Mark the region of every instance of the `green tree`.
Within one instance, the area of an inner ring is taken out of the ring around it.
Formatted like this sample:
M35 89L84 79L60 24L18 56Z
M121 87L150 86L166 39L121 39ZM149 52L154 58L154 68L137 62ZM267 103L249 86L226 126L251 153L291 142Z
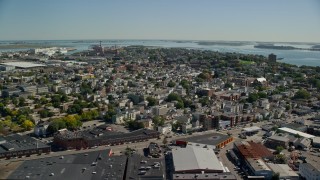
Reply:
M259 97L257 93L250 93L247 101L251 103L252 103L258 100Z
M154 127L156 127L164 125L165 119L161 116L156 116L154 117L153 117L152 121L154 125Z
M299 92L298 90L294 96L294 99L308 99L312 96L310 94L307 90L303 89L300 89Z
M203 105L201 106L206 106L210 105L209 97L205 96L203 97L198 101Z
M175 106L177 109L183 109L184 108L184 104L183 101L178 101Z
M149 97L146 98L146 99L148 102L148 106L155 106L157 104L157 100L154 98L149 96Z
M170 93L167 98L166 100L169 102L174 101L182 101L181 97L177 94L175 93Z
M140 129L144 128L144 124L141 122L135 121L129 120L131 121L126 121L126 125L129 129L134 130Z
M273 173L271 180L279 180L280 178L280 174L278 173Z
M176 83L171 80L170 80L167 85L169 87L175 87L176 85Z
M185 89L190 89L190 84L188 80L184 79L182 81L181 79L180 85Z
M279 154L284 150L284 147L280 146L277 146L276 149L276 153Z
M279 154L275 156L275 159L276 163L282 164L286 164L287 160L286 156L282 154Z
M54 133L61 129L63 129L67 127L66 124L66 122L61 119L55 119L52 121L51 122L48 127L48 132L50 133Z
M26 105L25 100L25 98L21 97L19 99L19 106L22 107Z
M223 86L226 88L231 88L232 90L233 87L231 83L227 83Z
M259 98L267 98L267 94L263 92L258 92L257 94Z

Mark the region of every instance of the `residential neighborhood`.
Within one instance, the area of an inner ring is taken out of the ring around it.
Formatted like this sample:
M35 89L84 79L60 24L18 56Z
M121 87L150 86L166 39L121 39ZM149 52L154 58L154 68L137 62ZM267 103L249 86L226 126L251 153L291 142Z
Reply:
M89 156L96 163L107 158L104 151L108 151L108 167L114 167L116 163L133 168L119 171L116 179L147 179L153 177L152 168L157 179L275 179L320 179L320 132L320 71L320 67L296 66L274 61L267 56L178 48L165 48L138 46L114 47L104 47L100 45L93 46L88 50L73 53L63 48L48 48L25 51L0 53L0 73L1 91L0 114L0 164L4 164L30 158L22 163L29 167L42 158L54 162L78 158L73 156ZM24 173L18 165L16 169L8 170L1 178L23 179L28 178L56 179L60 177L58 167L37 177L35 172ZM94 170L90 173L78 178L96 179L97 173L104 177L104 171ZM86 161L83 173L90 169ZM135 169L131 164L137 164L141 169ZM123 158L118 162L113 162L119 157ZM69 168L68 173L73 173Z

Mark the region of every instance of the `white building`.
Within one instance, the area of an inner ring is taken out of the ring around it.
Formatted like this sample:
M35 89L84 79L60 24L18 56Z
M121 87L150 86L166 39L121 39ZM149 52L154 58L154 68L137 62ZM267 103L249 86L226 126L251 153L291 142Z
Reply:
M173 162L174 172L177 173L220 173L224 172L224 167L223 167L212 149L199 146L190 146L188 145L184 148L173 148L172 151Z
M10 71L15 69L15 66L5 65L0 65L0 71Z
M286 164L277 164L267 163L267 164L273 172L278 173L279 173L279 178L282 179L298 180L299 179L299 175Z
M159 126L158 128L158 132L160 132L162 134L166 134L172 131L172 125L170 124L166 124L162 126Z

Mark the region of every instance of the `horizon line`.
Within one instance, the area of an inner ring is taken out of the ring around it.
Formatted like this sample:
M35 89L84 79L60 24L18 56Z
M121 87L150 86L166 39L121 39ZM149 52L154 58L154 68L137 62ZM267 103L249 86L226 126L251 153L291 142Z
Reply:
M149 39L144 39L126 38L127 39L122 38L112 39L106 38L97 39L99 38L94 38L92 39L32 39L26 39L14 40L10 39L6 40L0 40L0 42L5 41L86 41L113 40L123 40L142 41L186 41L209 42L253 42L272 43L318 43L316 44L320 43L320 42L312 41L271 41L253 40L209 40L191 39Z

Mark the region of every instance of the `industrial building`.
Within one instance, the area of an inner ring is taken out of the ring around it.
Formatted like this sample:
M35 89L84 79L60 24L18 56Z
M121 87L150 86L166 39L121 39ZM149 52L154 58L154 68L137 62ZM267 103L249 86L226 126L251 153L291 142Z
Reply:
M173 178L171 179L176 180L236 180L237 178L233 175L229 173L207 173L205 174L174 174Z
M194 146L187 146L184 148L173 148L172 151L172 155L174 171L176 173L200 173L204 172L205 173L220 173L224 172L224 167L223 167L212 149Z
M13 134L8 136L0 137L0 158L7 158L16 157L29 156L35 154L49 153L51 150L50 146L47 145L37 140L25 135L24 136L17 134Z
M297 135L297 134L302 137L307 138L311 138L311 139L315 137L315 136L299 131L289 128L285 127L281 127L283 128L278 128L280 131L288 133L293 135Z
M298 180L299 179L299 175L294 171L286 164L277 164L267 163L267 164L274 173L279 173L279 178L282 179Z
M0 65L0 71L6 71L4 72L10 71L15 69L15 67L14 66L6 65Z
M107 145L115 145L122 144L128 142L134 142L143 141L154 138L156 138L160 135L157 131L146 129L141 129L127 133L116 132L107 130L102 127L98 127L92 130L80 131L73 132L66 130L62 130L58 133L54 135L53 145L54 145L63 149L80 149L84 148L84 149L96 146Z
M259 143L256 143L252 141L245 142L247 141L242 141L240 142L235 142L234 145L234 151L238 156L240 160L242 166L247 168L252 175L257 176L263 176L267 179L271 179L273 172L267 165L264 161L265 160L273 160L274 156L266 147Z
M243 128L243 133L248 134L246 135L251 135L255 134L259 132L260 129L261 131L261 128L256 126L252 126L252 127Z
M218 133L211 133L213 134L208 134L202 135L186 138L179 139L179 141L183 141L197 143L211 145L215 146L217 148L222 148L229 143L233 141L233 137L231 136L226 135Z
M20 61L13 61L11 62L1 63L1 65L10 66L12 66L16 68L23 69L35 68L42 67L46 67L46 65L32 62Z

